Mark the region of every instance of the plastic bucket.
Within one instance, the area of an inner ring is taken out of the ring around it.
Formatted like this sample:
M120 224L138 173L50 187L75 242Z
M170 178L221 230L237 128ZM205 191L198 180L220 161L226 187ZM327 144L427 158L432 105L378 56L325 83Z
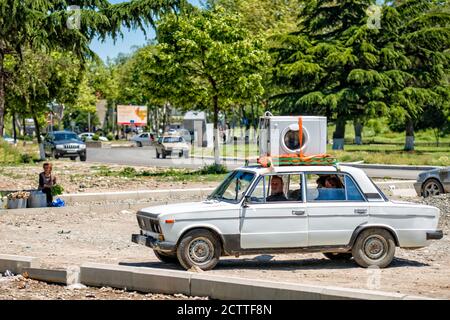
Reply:
M29 199L28 200L28 207L31 208L40 208L48 206L47 205L46 196L47 195L42 192L32 192Z
M26 208L27 204L27 199L18 199L10 200L9 198L7 205L8 209L15 209Z

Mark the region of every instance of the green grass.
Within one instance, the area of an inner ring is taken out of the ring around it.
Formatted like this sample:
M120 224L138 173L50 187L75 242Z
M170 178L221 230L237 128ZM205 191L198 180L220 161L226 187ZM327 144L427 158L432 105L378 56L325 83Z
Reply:
M141 170L137 170L131 167L126 167L120 170L111 170L108 166L90 167L96 171L96 175L101 176L110 176L132 178L152 178L158 181L171 182L171 181L182 182L199 182L222 181L228 171L222 166L218 167L211 165L198 170L178 169L167 169L155 171Z

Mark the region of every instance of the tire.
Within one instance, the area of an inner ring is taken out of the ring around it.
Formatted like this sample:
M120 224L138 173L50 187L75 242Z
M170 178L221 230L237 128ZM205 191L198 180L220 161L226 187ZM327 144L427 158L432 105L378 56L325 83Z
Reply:
M156 149L156 158L160 159L158 158L160 158L160 154Z
M351 253L340 253L326 252L322 254L328 259L333 260L340 261L349 260L353 257Z
M142 143L138 141L137 143L137 147L143 147Z
M166 159L167 155L165 151L163 149L162 154L162 158L165 159Z
M360 266L366 268L372 266L376 266L380 268L385 268L391 263L394 257L396 247L394 239L390 232L384 229L366 229L359 234L352 249L352 254L356 263Z
M51 152L51 157L57 160L58 158L59 160L59 158L58 154L57 156L55 151L54 148Z
M84 155L80 155L80 161L86 162L85 161L87 160L87 156L86 155L82 156Z
M77 157L71 157L69 158L73 161L77 161L76 160Z
M162 262L167 263L174 263L178 264L178 260L176 254L171 255L169 254L164 253L154 250L154 253L157 258Z
M435 196L444 193L444 190L442 184L436 179L429 179L423 184L422 189L422 194L424 198L431 196Z
M221 246L220 241L214 234L207 230L203 229L196 229L186 233L178 244L177 251L177 257L182 267L188 270L194 266L196 266L204 271L213 269L219 261L221 254Z

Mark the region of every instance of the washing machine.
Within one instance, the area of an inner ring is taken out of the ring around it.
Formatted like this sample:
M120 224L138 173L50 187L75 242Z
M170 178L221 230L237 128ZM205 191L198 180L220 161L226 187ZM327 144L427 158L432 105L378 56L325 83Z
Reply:
M259 150L260 156L276 156L286 154L302 154L306 156L324 154L326 153L327 129L327 121L326 117L314 116L273 116L268 112L260 118L259 137ZM302 123L303 131L301 146L299 136L299 118L302 117Z

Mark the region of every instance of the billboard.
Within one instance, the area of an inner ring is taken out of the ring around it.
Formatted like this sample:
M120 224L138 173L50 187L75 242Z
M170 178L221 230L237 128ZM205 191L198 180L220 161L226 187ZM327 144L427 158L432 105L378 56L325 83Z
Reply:
M130 125L143 126L147 125L147 106L143 106L121 105L117 105L117 123L120 125Z

